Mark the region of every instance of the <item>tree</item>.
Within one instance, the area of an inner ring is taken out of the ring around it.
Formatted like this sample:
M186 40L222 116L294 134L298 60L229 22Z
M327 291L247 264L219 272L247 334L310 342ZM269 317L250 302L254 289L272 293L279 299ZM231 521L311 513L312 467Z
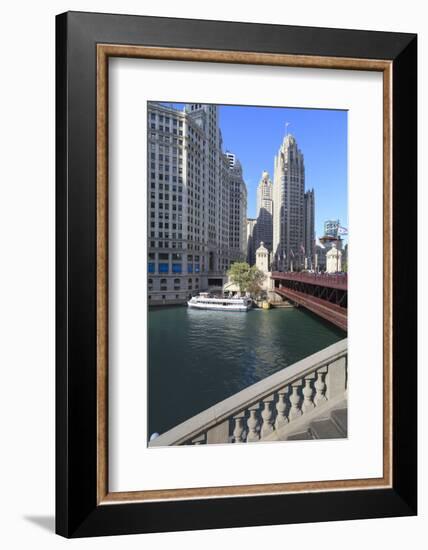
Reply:
M250 267L248 263L244 262L235 262L230 268L228 272L228 276L233 283L237 285L241 294L248 292L253 295L260 293L262 283L266 276L255 266Z
M248 286L246 290L253 296L257 296L261 292L262 288L262 284L265 279L265 274L254 265L250 269L249 282Z

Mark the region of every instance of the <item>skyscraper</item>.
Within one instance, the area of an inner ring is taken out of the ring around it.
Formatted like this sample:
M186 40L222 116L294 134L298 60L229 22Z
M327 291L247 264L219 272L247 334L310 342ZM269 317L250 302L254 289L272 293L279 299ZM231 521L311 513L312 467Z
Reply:
M274 162L273 207L273 253L276 266L285 269L304 267L304 199L305 179L304 158L293 135L287 134L284 138Z
M246 246L246 188L242 178L242 170L234 170L230 165L230 159L223 153L218 105L186 104L183 111L151 101L148 106L148 293L150 302L185 301L190 294L215 286L222 286L227 270L236 257L235 245L245 254ZM241 235L235 239L234 231ZM236 188L241 192L235 195Z
M222 151L222 138L219 123L219 109L217 105L199 104L185 104L186 119L189 121L190 139L187 144L188 154L198 157L201 152L203 159L196 158L194 164L190 163L190 174L200 179L200 189L191 190L188 205L189 221L198 221L202 223L206 238L205 247L207 254L206 258L209 272L216 273L224 272L229 266L229 196L228 163ZM198 209L197 198L201 191L203 204ZM196 134L191 126L196 126L201 130L201 135ZM198 152L197 148L203 146L203 151ZM191 140L193 136L197 136L196 141Z
M251 266L255 264L255 254L256 246L254 236L254 232L257 222L257 220L253 218L247 218L247 263Z
M229 251L229 255L231 262L245 260L247 255L247 225L246 221L247 211L247 189L243 177L243 173L241 163L234 154L227 151L225 154L229 163Z
M314 264L315 244L315 200L314 189L305 192L304 197L304 241L305 257L307 258L306 267L313 268Z
M257 248L260 244L260 242L264 242L264 246L270 251L272 250L273 230L273 187L272 182L269 178L268 172L264 171L257 188L257 222L254 231L255 247Z

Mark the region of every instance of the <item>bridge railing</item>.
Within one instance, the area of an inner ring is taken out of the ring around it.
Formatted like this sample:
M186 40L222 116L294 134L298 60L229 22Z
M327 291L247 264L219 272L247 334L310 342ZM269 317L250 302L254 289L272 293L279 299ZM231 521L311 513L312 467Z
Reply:
M272 272L271 276L273 279L297 281L316 285L319 284L325 286L334 286L346 289L348 281L347 273L336 274L324 273L289 272Z
M347 382L347 338L338 342L281 370L207 409L152 440L149 447L219 443L235 443L254 442L271 437L274 431L282 428L309 413L315 413L314 409L326 407L329 401L345 394Z

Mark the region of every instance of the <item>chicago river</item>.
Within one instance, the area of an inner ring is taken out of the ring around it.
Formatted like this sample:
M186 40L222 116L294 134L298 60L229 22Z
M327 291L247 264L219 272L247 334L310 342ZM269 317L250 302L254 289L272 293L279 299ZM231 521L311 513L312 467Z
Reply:
M198 413L254 383L344 338L345 333L302 309L290 308L277 308L266 311L255 309L245 313L230 313L194 310L184 307L165 307L150 310L148 314L149 328L149 381L149 419L148 434L162 433Z

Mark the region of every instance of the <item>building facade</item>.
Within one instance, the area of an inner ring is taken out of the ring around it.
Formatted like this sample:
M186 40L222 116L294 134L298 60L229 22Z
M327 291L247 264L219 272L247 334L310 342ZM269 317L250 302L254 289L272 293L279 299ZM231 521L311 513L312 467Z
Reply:
M246 224L247 226L247 263L252 267L255 263L256 258L255 256L256 246L256 242L254 236L254 231L257 223L257 219L253 218L247 218Z
M305 181L304 156L300 150L294 137L289 134L286 135L274 160L273 207L273 255L276 268L284 270L299 269L304 267L304 203Z
M273 188L272 181L270 180L268 172L264 171L257 188L257 222L254 233L256 249L262 241L265 247L270 251L272 251L273 234Z
M225 273L233 260L234 251L231 247L231 231L235 226L230 224L231 208L231 170L229 158L223 153L218 105L186 104L183 111L162 104L151 102L148 106L148 289L149 303L159 303L184 302L191 295L214 286L222 287L225 277ZM238 245L244 250L246 227L242 213L242 240ZM246 188L241 197L246 209Z
M338 238L338 232L340 225L340 220L338 219L336 220L326 220L324 223L324 235L326 236Z
M314 189L305 192L304 197L304 243L305 265L306 268L313 269L315 257L315 198Z
M247 189L243 177L243 173L241 164L234 154L227 151L225 155L228 160L229 174L228 173L229 185L229 253L231 262L236 261L245 261L247 254Z

